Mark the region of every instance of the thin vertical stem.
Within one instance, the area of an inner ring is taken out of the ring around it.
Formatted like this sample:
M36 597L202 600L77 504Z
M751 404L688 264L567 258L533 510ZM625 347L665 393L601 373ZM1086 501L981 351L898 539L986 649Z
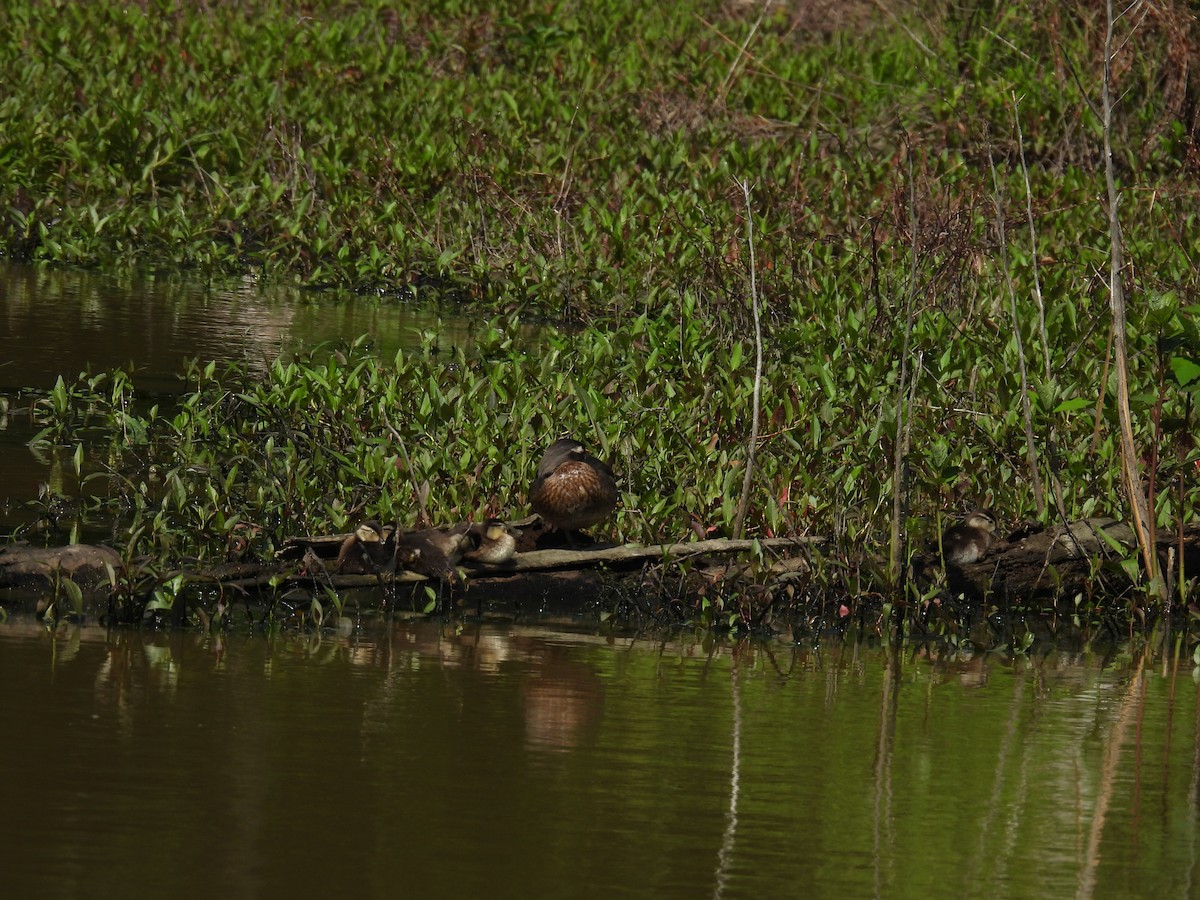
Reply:
M1045 304L1040 279L1037 236L1032 199L1032 190L1025 153L1018 98L1013 91L1012 96L1015 123L1026 198L1026 212L1030 236L1030 256L1034 298L1038 313L1039 338L1042 346L1044 368L1043 373L1044 383L1050 385L1053 380L1049 343L1046 327ZM1046 440L1048 460L1048 477L1057 512L1062 523L1067 524L1067 515L1061 482L1058 475L1056 428L1052 419L1049 426Z
M897 393L896 431L895 452L893 463L893 503L891 529L889 574L892 585L899 588L904 567L905 550L902 523L904 516L905 478L909 432L906 426L906 419L911 407L911 400L906 404L909 372L908 368L918 267L918 222L911 145L907 152L909 189L909 204L911 247L911 259L910 276L906 304L905 327L901 356L901 370Z
M1014 337L1017 351L1026 446L1027 463L1038 516L1043 516L1045 509L1045 500L1039 470L1033 428L1028 378L1015 291L1008 259L1003 192L994 162L990 139L988 145L989 165L992 177L997 218L997 231L1000 248L1001 267L1009 297Z
M1122 283L1123 259L1122 233L1119 218L1119 193L1116 185L1112 146L1112 123L1113 101L1111 87L1115 17L1112 0L1108 0L1106 7L1107 22L1102 87L1103 135L1110 238L1110 302L1113 324L1114 345L1118 395L1117 399L1123 476L1146 576L1152 591L1161 598L1165 597L1165 586L1159 578L1153 520L1142 481L1140 461L1133 438L1126 339L1126 302Z
M1013 100L1014 118L1018 140L1018 145L1026 196L1026 210L1031 242L1031 265L1034 298L1038 312L1039 336L1042 344L1044 360L1044 376L1047 381L1051 381L1052 373L1049 342L1047 337L1044 298L1040 283L1040 277L1038 265L1038 245L1032 201L1032 189L1025 154L1019 110L1019 101L1014 91L1012 95Z
M734 539L742 539L755 465L755 459L759 430L763 357L762 335L756 277L756 265L753 220L749 182L743 180L740 184L743 191L746 213L749 255L750 290L754 324L756 359L753 387L751 433L741 494L733 529Z

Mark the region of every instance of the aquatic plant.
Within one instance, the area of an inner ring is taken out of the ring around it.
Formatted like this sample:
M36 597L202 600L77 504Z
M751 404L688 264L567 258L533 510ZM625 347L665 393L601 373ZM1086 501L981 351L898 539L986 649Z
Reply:
M545 332L532 349L513 338L521 323L513 317L480 327L475 347L440 350L433 332L424 335L424 350L381 361L364 341L272 365L265 380L236 366L194 365L183 376L188 387L173 408L140 409L132 378L120 372L62 383L35 406L45 425L38 440L72 447L91 495L79 498L88 517L114 521L131 536L128 557L151 557L168 573L179 559L265 558L296 534L345 532L366 518L411 525L525 515L526 493L544 446L565 433L582 441L618 471L623 502L612 522L597 527L604 537L650 543L733 533L751 424L745 414L754 388L747 343L697 315L697 298L685 293L674 306L610 326ZM745 523L749 535L822 534L831 540L806 583L786 582L786 609L834 591L846 597L887 592L885 524L895 487L890 462L897 420L886 387L896 382L896 361L887 349L897 337L848 312L836 333L793 319L768 328L762 395L764 417ZM1018 391L1001 349L1007 338L999 332L972 357L931 350L948 326L942 313L914 319L913 343L931 359L919 367L910 417L915 452L904 478L910 553L918 551L957 497L982 500L1001 511L1005 531L1032 505L1020 450L1023 427L1009 400ZM1053 406L1038 397L1033 404L1037 429L1056 428L1067 516L1119 513L1112 439L1095 440L1097 422L1059 399ZM764 595L752 585L771 581L769 557L697 595L696 614L749 624L782 595ZM1161 456L1157 506L1164 527L1196 507L1195 450ZM1160 379L1163 390L1138 402L1159 407L1158 420L1191 420L1191 392L1166 389L1163 364L1142 376ZM1068 397L1090 389L1090 368L1064 360L1058 379ZM1164 443L1148 420L1137 436L1149 447ZM990 385L987 391L971 390L973 379Z
M1102 150L1099 123L1083 115L1098 79L1102 28L1084 1L1043 16L1034 5L934 9L896 29L897 11L860 3L840 13L779 5L762 17L738 4L620 2L555 8L523 1L496 12L453 0L400 8L375 2L257 3L251 16L237 4L158 8L105 3L69 4L16 0L0 9L0 27L13 38L1 47L0 244L15 257L59 263L267 271L307 282L448 296L574 314L652 306L682 285L717 303L741 300L725 271L742 233L739 180L752 182L765 226L759 236L765 295L813 294L825 270L866 286L874 298L902 296L908 215L890 216L891 198L904 196L903 146L915 154L922 254L945 288L988 247L978 226L991 193L986 149L992 146L1008 193L1019 196L1013 109L1019 100L1044 256L1086 281L1104 242L1093 205ZM1135 198L1124 209L1139 270L1158 276L1171 249L1147 235L1175 235L1195 221L1195 186L1188 155L1197 127L1188 114L1197 26L1185 3L1156 5L1123 35L1115 150ZM975 292L968 286L937 298L951 307ZM1076 295L1049 283L1047 297Z
M948 513L987 504L1006 527L1107 513L1126 519L1132 500L1121 481L1106 271L1112 246L1108 212L1098 204L1109 159L1121 194L1131 435L1149 462L1148 517L1162 530L1194 518L1197 267L1194 91L1197 22L1186 4L1160 4L1122 25L1111 122L1089 115L1101 96L1105 30L1084 2L1034 16L1029 5L940 9L903 26L877 3L822 22L804 5L749 17L742 8L621 3L554 9L526 3L498 13L454 1L408 9L365 3L260 4L251 18L235 5L155 10L19 1L0 9L0 73L9 91L0 101L0 239L10 255L50 263L248 269L408 298L435 295L467 300L497 316L473 350L408 354L380 361L363 344L274 365L265 381L198 362L177 409L142 410L124 372L65 380L38 404L44 445L69 452L94 496L84 504L130 527L130 553L159 559L269 553L295 531L343 530L362 516L408 521L513 513L544 445L564 433L586 441L626 476L611 537L653 541L701 532L826 533L832 542L808 591L867 596L903 582L911 558ZM515 347L516 312L596 327L549 331L535 353ZM704 608L743 625L757 615L734 585ZM759 417L753 414L754 352L764 350ZM1131 556L1120 571L1141 589L1151 588ZM1179 600L1191 589L1176 571L1172 589ZM887 563L878 539L893 535Z

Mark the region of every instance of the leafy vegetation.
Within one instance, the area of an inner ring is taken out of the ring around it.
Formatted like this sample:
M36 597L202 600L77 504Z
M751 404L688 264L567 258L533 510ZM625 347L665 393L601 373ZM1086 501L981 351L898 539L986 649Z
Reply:
M709 327L689 296L668 316L643 315L611 328L545 334L538 353L514 341L515 318L481 330L476 348L438 351L434 332L426 335L425 350L382 362L363 343L273 365L265 382L233 367L219 373L214 363L193 366L178 407L139 411L129 378L117 371L58 385L35 410L45 424L37 443L75 448L71 458L83 474L84 516L116 521L128 537L127 557L157 560L163 574L180 558L216 564L232 553L267 559L290 535L349 531L363 519L446 522L525 514L525 493L547 436L571 432L595 448L622 474L622 504L609 535L642 543L688 539L695 528L728 535L742 479L749 423L745 414L753 387L744 345ZM895 440L895 360L877 352L859 355L872 330L852 320L811 359L772 351L763 391L766 426L758 449L748 528L751 535L814 533L832 537L800 602L820 611L887 586L879 556L895 485L886 462ZM965 488L1002 510L1029 510L1032 502L1022 468L1019 422L994 396L956 388L971 376L944 359L942 371L926 367L921 391L944 399L913 404L910 425L918 448L905 486L914 553L938 516ZM1111 440L1085 455L1094 430L1091 415L1039 409L1039 423L1054 423L1062 445L1078 453L1066 496L1071 517L1109 512L1116 479ZM749 587L769 572L769 558L753 559L750 581L697 593L691 613L715 624L749 625L777 598ZM1189 460L1163 460L1159 502L1161 524L1196 506ZM639 616L643 607L618 598L617 606ZM990 466L980 466L981 445L994 456ZM1173 406L1186 392L1165 391ZM852 367L821 363L852 358Z
M765 286L778 316L802 296L822 298L816 308L861 304L855 291L867 286L874 300L902 295L910 244L922 254L922 294L954 306L993 292L996 255L986 150L993 148L1011 196L1022 196L1014 126L1019 109L1034 186L1049 296L1079 297L1104 253L1103 214L1097 203L1100 126L1086 105L1098 97L1100 30L1095 7L1083 2L1041 16L1035 6L948 5L918 21L896 4L908 32L871 3L759 8L736 3L509 5L504 12L461 0L403 6L373 2L249 2L213 5L17 1L0 10L0 26L12 37L1 50L0 239L18 257L75 264L147 263L292 273L310 283L441 290L506 306L617 311L657 303L683 285L717 302L742 297L740 200L733 178L755 182ZM1155 284L1193 268L1187 230L1195 220L1191 56L1196 49L1194 16L1183 3L1156 8L1134 23L1120 60L1118 140L1128 181L1127 217L1135 266ZM918 235L907 234L906 154L918 184ZM1028 265L1029 249L1013 247L1014 264Z
M18 1L0 12L8 40L0 50L0 237L11 256L54 263L256 269L309 283L466 298L496 317L476 350L376 359L362 345L275 366L265 384L199 363L177 410L137 410L122 372L61 385L41 406L47 443L87 446L87 471L122 485L91 500L131 525L130 555L218 557L235 531L266 554L288 533L342 529L361 516L415 518L426 490L433 519L517 511L537 455L553 435L570 432L598 447L626 477L615 534L644 542L690 534L690 521L724 532L734 518L750 429L753 345L749 339L747 211L737 179L750 181L758 283L765 314L764 420L748 532L830 534L834 558L869 577L898 495L913 534L955 507L992 505L1008 524L1055 517L1033 482L1060 483L1065 515L1124 514L1114 431L1106 277L1108 238L1100 124L1093 112L1102 67L1103 9L1094 5L923 5L924 15L875 3L749 7L737 3L514 5L502 12L458 0L401 8L369 2L109 5ZM1131 302L1129 327L1136 436L1153 479L1159 527L1194 518L1197 458L1194 395L1200 383L1195 155L1197 23L1187 4L1161 4L1121 23L1116 129ZM515 346L516 313L589 320L587 329L548 332L538 353ZM911 447L896 475L896 448Z

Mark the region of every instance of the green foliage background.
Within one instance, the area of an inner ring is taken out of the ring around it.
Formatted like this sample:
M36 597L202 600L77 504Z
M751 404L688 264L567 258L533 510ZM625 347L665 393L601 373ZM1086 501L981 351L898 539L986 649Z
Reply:
M608 453L627 478L616 533L641 540L688 534L688 519L728 529L749 435L752 368L746 215L739 180L750 182L766 340L764 426L750 531L831 533L849 555L883 533L894 487L891 467L900 401L911 404L912 455L904 491L914 517L972 505L995 505L1007 524L1036 515L1025 458L1018 352L1024 351L1040 472L1061 479L1068 515L1123 514L1114 444L1106 281L1108 245L1098 104L1104 25L1102 4L877 4L601 3L382 3L84 4L17 1L0 10L0 238L10 256L47 263L242 271L397 295L462 299L496 317L477 349L448 361L431 355L380 361L363 348L276 368L265 385L199 365L181 411L130 418L125 377L66 385L45 403L48 442L85 441L130 483L133 514L187 529L147 529L141 541L181 541L194 553L216 552L204 541L252 521L266 551L288 532L341 528L359 514L415 516L424 483L436 518L517 512L540 447L567 431ZM1126 243L1137 438L1155 469L1160 523L1194 516L1197 231L1196 78L1200 30L1189 4L1149 6L1118 24L1116 145ZM587 321L589 328L552 332L536 353L513 345L519 315ZM905 322L911 309L910 393L899 396ZM1037 288L1045 300L1045 340L1038 324ZM412 470L397 464L400 442L411 454Z

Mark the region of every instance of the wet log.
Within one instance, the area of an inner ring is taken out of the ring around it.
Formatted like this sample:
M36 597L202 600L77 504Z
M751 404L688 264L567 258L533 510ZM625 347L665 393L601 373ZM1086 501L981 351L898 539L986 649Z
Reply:
M677 563L692 559L748 553L760 549L780 556L783 562L774 563L781 573L793 571L804 564L803 549L827 542L824 537L803 536L749 540L716 539L649 545L597 545L581 549L553 548L520 552L508 563L493 566L462 561L470 582L511 578L523 580L536 573L591 571L603 567L615 570L626 570L654 562ZM407 571L372 574L338 574L324 563L336 555L347 535L300 537L289 539L276 555L280 561L300 560L300 566L287 576L287 581L321 581L335 588L361 588L396 583L416 583L428 580L424 575ZM249 578L232 579L224 583L246 588L263 585L274 576L278 585L281 568L272 568ZM566 582L569 578L549 579L547 583Z
M80 544L46 548L33 546L26 543L15 543L0 548L0 587L53 584L57 578L69 578L81 586L94 586L108 583L110 567L115 573L124 569L121 557L114 549L105 546Z

